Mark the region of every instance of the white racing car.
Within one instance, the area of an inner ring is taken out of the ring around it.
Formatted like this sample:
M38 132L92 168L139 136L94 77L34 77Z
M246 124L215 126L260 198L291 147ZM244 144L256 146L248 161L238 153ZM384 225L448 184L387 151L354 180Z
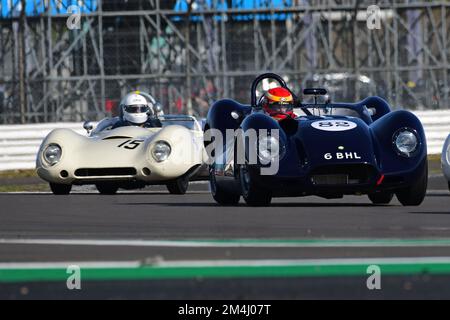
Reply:
M120 117L102 120L93 131L93 124L87 122L84 126L89 135L84 136L67 129L58 129L51 132L43 141L37 156L37 172L40 177L49 183L53 193L57 195L63 195L71 193L72 185L84 185L95 184L100 194L114 194L121 188L129 190L142 188L148 185L166 185L171 194L185 194L190 180L198 179L206 167L203 162L206 157L203 145L203 134L201 126L195 118L189 116L169 115L161 115L160 108L146 119L145 123L138 126L129 124L123 114L128 111L133 113L132 107L139 112L140 106L135 105L127 107L124 101L130 100L129 96L138 93L137 102L142 95L152 106L157 106L156 101L148 94L137 92L128 95L121 103L121 109L125 108Z
M442 151L441 160L442 170L444 175L448 182L448 186L450 190L450 134L447 138Z

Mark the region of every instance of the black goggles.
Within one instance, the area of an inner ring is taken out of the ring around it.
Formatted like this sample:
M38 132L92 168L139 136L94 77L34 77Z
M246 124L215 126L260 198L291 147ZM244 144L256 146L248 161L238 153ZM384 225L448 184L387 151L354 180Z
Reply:
M274 111L279 112L285 112L292 111L293 109L293 104L291 103L276 102L272 103L269 103L269 108Z
M150 109L148 105L131 105L129 106L125 106L124 110L128 113L147 113L151 110Z

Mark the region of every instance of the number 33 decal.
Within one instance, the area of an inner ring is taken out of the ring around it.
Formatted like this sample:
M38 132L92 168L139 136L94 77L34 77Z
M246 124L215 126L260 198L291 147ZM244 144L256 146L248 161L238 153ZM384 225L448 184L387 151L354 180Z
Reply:
M311 123L312 127L318 130L327 131L334 131L332 132L341 131L346 131L354 129L357 127L357 124L351 121L345 120L325 120L323 121L318 121Z
M118 148L122 148L122 147L129 150L133 150L140 146L140 144L144 142L144 140L128 140L118 146Z

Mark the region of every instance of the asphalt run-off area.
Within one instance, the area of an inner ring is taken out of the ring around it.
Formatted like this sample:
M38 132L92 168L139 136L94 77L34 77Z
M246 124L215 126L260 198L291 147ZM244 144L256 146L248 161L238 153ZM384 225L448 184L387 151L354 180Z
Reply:
M396 199L388 206L373 206L366 196L349 196L334 201L315 197L275 199L269 208L248 208L243 202L233 207L220 207L213 202L206 183L194 183L187 194L182 196L169 195L163 188L151 188L138 192L122 192L114 196L101 196L90 190L80 189L69 196L55 196L49 193L0 193L0 298L13 299L44 298L96 298L249 299L365 298L372 299L397 298L450 298L450 194L442 177L431 177L426 200L420 207L403 207ZM68 290L68 266L79 266L82 290ZM371 266L379 267L382 288L370 290L367 285Z

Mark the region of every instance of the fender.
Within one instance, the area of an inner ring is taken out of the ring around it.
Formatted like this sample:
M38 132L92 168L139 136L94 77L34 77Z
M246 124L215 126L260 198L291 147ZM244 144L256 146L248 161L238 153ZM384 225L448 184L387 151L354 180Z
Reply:
M207 131L209 129L217 129L221 131L224 137L227 129L232 129L236 130L240 125L240 120L235 119L231 116L231 112L236 111L244 117L252 111L250 106L243 105L233 100L229 99L224 99L216 102L213 105L210 109L207 116L207 121L205 125L204 131Z
M425 134L420 120L411 112L403 110L399 110L388 113L370 126L376 147L380 167L384 173L396 172L400 172L407 168L412 169L418 166L427 156L427 147ZM415 156L411 158L407 158L399 155L394 148L393 143L393 136L400 128L410 128L416 131L419 141L419 153Z

